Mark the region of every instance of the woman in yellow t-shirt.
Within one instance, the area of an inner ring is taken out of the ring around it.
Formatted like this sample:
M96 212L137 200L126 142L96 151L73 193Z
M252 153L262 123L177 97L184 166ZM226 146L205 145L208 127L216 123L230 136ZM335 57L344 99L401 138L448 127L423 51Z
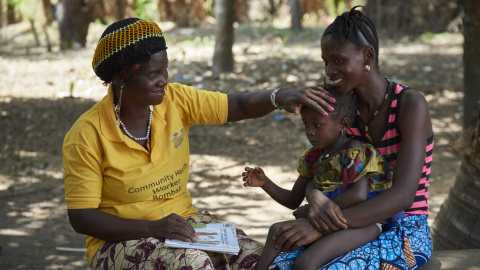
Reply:
M202 90L176 83L169 84L167 67L169 62L162 30L154 23L135 18L129 18L114 23L107 28L98 42L93 59L93 68L98 77L109 85L108 94L77 120L65 137L63 149L65 176L65 198L72 227L79 233L86 235L87 256L93 269L178 269L185 267L208 269L254 269L263 245L245 236L241 230L237 230L238 240L241 249L238 256L191 249L173 249L165 247L164 238L195 242L195 233L190 223L220 222L218 218L207 213L198 213L193 206L187 187L189 168L189 149L188 132L193 123L218 124L250 118L260 117L280 108L298 114L300 105L308 105L324 115L330 107L324 100L326 95L318 89L308 88L279 91L283 88L234 95Z

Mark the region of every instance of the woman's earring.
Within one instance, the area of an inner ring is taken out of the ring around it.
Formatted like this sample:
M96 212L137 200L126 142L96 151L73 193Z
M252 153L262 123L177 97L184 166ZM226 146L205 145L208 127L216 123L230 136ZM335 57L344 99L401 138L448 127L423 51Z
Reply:
M341 132L341 136L343 136L344 132L342 128Z
M124 84L121 84L121 87L119 97L119 102L114 106L114 110L116 115L116 124L119 128L120 126L120 112L121 102L123 90Z
M369 59L367 59L367 62L365 66L365 70L368 72L372 69L371 68L369 64L370 64L371 60Z

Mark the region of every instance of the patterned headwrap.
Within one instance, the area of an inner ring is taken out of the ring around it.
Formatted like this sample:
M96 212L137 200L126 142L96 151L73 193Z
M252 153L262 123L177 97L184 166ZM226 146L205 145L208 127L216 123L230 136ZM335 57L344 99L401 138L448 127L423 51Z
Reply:
M93 69L97 76L106 83L110 83L115 75L124 68L148 59L151 55L163 50L167 49L164 37L163 32L157 24L153 22L149 22L136 18L130 18L118 21L106 28L99 41L96 48L92 63Z

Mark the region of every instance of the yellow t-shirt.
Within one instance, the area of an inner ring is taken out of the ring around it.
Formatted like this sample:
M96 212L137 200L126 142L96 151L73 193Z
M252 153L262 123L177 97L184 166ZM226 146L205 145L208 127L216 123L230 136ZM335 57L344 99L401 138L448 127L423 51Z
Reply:
M162 218L162 209L165 216L174 213L186 217L196 214L187 186L189 171L189 149L188 134L190 126L196 123L209 124L221 124L227 122L228 110L227 95L217 92L210 92L174 83L166 85L163 103L155 106L152 115L151 142L151 153L122 133L116 123L113 107L113 90L110 85L107 95L77 120L65 137L63 147L63 164L65 172L65 199L68 209L83 209L92 208L121 217L131 219L154 220ZM87 235L87 256L91 262L96 251L106 242Z

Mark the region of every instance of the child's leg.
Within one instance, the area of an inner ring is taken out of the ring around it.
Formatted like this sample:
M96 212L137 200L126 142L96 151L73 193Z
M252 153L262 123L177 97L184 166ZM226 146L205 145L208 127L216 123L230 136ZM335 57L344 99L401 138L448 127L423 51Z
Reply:
M280 250L275 249L275 242L273 239L273 235L275 231L278 227L280 223L275 223L270 227L266 241L265 245L258 261L256 266L256 270L265 270L269 267L276 257L280 252Z
M350 229L338 231L324 236L315 242L310 246L299 256L295 262L295 269L300 269L304 270L311 269L317 269L333 258L344 254L364 244L371 242L379 236L380 230L376 224L357 229Z

